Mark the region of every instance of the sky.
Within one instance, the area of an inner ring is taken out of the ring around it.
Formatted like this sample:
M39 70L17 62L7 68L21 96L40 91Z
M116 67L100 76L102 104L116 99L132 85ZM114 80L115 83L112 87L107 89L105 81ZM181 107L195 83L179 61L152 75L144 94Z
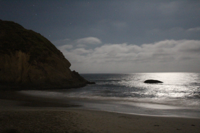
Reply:
M0 19L5 20L13 21L18 23L27 29L31 29L41 34L52 42L64 55L72 64L71 70L75 70L81 73L127 73L150 72L200 72L200 0L135 0L0 0Z

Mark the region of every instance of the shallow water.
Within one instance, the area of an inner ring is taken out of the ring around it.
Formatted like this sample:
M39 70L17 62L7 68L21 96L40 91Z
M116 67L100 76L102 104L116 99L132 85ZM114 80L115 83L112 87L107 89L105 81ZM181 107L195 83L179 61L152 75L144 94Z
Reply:
M88 85L82 88L65 90L65 89L53 91L21 91L21 93L43 97L60 98L64 99L71 98L80 99L72 101L73 103L79 104L86 108L116 112L132 114L148 115L165 116L188 117L196 117L200 118L200 73L136 73L132 74L82 74L83 77L90 81L97 82L93 85ZM156 84L145 84L144 81L148 79L154 79L162 81L164 83Z

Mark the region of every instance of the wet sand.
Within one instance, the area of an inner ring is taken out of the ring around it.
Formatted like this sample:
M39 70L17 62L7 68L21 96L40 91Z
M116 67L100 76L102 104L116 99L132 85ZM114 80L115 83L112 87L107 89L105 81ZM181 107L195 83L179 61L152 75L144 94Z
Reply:
M45 132L68 133L135 133L196 133L200 133L200 119L190 118L183 118L161 117L142 116L136 115L130 115L124 114L99 111L81 109L71 108L72 107L77 107L77 106L58 99L52 99L42 98L20 95L14 92L0 92L0 132L18 132L23 133L32 132L41 133Z

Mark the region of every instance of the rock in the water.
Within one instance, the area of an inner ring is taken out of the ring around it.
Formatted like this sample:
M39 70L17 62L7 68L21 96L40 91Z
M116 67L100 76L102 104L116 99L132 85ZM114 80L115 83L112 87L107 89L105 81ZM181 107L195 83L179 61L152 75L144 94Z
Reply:
M94 82L88 81L87 84L97 84Z
M89 82L74 71L72 72L70 69L71 64L55 46L51 42L41 35L31 30L27 30L20 25L16 23L9 21L4 21L0 20L0 89L44 89L65 88L80 87L84 86Z
M150 79L149 80L145 80L144 83L154 84L159 83L164 83L162 81Z

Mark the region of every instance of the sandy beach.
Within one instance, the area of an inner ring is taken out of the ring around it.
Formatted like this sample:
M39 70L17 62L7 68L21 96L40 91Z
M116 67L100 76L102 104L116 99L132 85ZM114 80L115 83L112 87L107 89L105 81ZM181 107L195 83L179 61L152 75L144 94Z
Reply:
M136 115L132 115L116 113L100 111L82 109L70 108L72 107L76 107L76 105L72 105L69 103L64 102L60 100L31 97L20 95L14 92L0 92L0 132L7 133L11 132L14 133L25 133L29 132L34 133L52 132L61 133L200 133L200 119L190 118L182 118L160 117L144 116Z

